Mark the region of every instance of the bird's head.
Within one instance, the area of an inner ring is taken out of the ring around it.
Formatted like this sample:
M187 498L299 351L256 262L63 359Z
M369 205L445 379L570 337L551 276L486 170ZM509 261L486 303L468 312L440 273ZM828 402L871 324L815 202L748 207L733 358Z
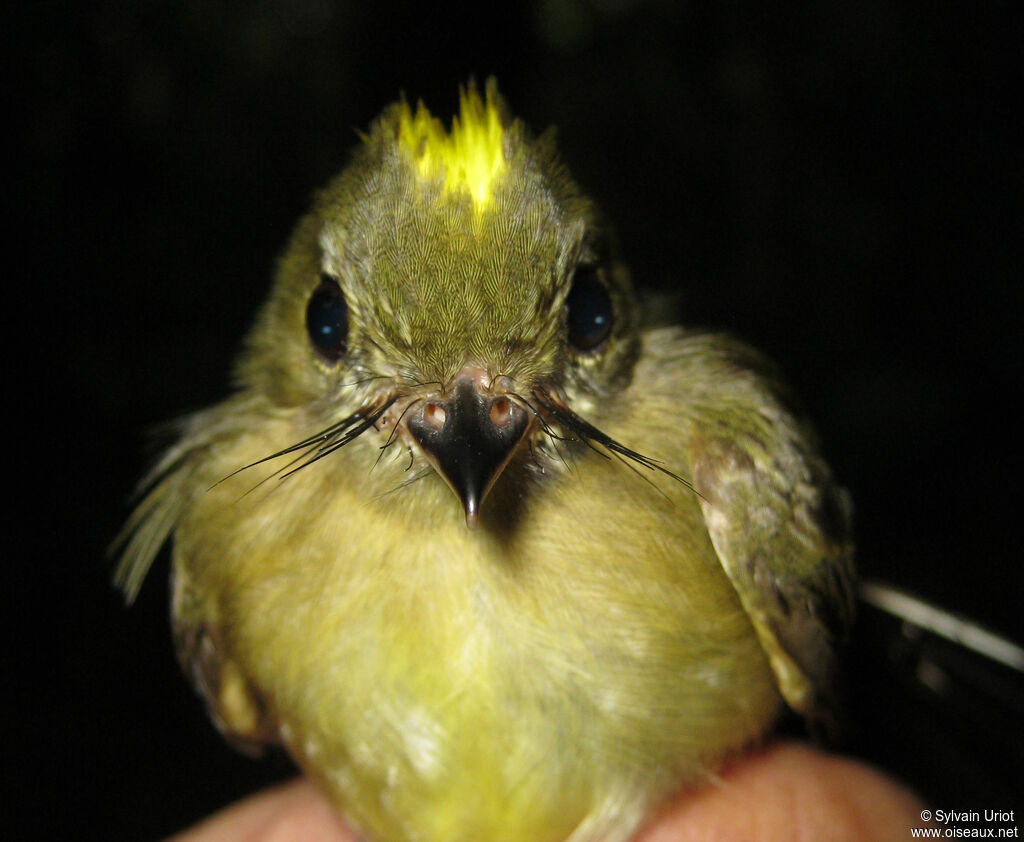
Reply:
M582 420L627 384L638 352L637 309L626 271L615 259L593 204L583 195L557 157L552 132L535 139L521 122L510 117L492 80L482 98L472 85L461 95L460 112L448 130L420 104L415 110L403 101L388 108L371 127L347 168L320 193L312 211L300 224L280 265L274 288L240 363L239 380L280 406L304 406L317 413L323 433L304 443L315 458L375 426L389 428L388 442L398 442L426 458L460 497L469 522L512 455L534 437L561 435L610 446L595 427Z

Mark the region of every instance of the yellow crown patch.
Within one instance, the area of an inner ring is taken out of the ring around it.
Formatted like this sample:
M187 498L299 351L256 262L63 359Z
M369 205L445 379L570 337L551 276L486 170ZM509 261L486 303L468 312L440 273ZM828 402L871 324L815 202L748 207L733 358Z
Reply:
M473 85L460 93L460 113L453 118L451 130L447 131L422 103L418 104L415 112L403 101L400 107L398 143L410 156L421 179L435 179L443 174L445 190L452 192L463 190L468 191L478 212L487 207L493 198L493 190L506 169L503 145L504 130L499 112L489 89L483 101Z

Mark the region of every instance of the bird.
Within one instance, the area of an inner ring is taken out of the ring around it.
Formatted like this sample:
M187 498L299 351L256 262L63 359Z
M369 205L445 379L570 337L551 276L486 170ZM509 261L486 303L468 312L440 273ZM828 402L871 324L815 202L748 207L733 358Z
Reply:
M178 658L222 733L237 747L282 746L360 834L377 842L626 841L673 793L710 782L723 761L764 740L786 706L826 731L837 718L840 654L853 614L854 575L850 501L820 455L815 436L771 362L735 338L679 326L649 327L607 221L569 174L551 130L535 135L511 111L492 80L460 88L458 112L447 126L423 104L401 99L380 113L294 231L236 366L233 392L220 403L187 417L150 474L122 535L116 581L131 601L164 543L172 543L172 631Z

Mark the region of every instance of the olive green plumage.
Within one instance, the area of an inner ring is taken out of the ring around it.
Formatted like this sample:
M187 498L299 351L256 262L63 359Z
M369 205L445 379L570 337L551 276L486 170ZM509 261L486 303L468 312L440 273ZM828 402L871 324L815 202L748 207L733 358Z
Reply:
M380 842L625 840L661 798L683 785L705 779L722 759L765 734L785 700L809 717L827 712L836 646L850 617L851 552L846 504L760 357L729 339L677 329L641 330L628 275L614 259L597 213L558 160L550 134L535 140L488 87L486 102L472 91L463 98L462 123L448 135L403 103L384 111L342 174L323 191L293 237L237 369L237 391L223 403L190 419L154 474L151 490L130 523L119 580L134 595L159 545L173 535L174 625L179 654L223 731L242 743L282 742L350 820ZM495 113L500 118L496 170L452 178ZM449 155L441 168L426 166L438 150ZM332 318L320 328L319 294Z

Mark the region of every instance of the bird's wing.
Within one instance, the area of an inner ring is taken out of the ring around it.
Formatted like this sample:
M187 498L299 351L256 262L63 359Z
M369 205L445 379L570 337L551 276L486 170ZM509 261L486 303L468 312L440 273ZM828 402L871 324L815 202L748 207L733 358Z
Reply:
M850 503L845 492L833 483L828 468L813 450L808 438L770 393L766 401L748 414L742 423L725 421L697 423L689 443L692 480L697 490L712 543L753 624L772 667L781 692L790 706L814 723L829 728L838 649L846 635L853 616L853 574ZM723 417L740 417L743 413L724 413Z
M207 492L213 483L198 473L197 466L204 463L220 438L245 427L252 415L246 411L249 399L240 396L216 408L200 411L170 426L181 438L167 451L142 485L143 497L112 549L121 554L114 580L130 603L135 597L162 546L168 542L187 513L192 499ZM193 684L206 702L215 723L240 750L255 754L262 744L279 740L270 716L236 664L226 656L224 646L217 633L219 625L208 618L209 605L204 604L188 576L188 567L179 556L180 549L175 545L172 569L173 597L172 621L176 654Z

